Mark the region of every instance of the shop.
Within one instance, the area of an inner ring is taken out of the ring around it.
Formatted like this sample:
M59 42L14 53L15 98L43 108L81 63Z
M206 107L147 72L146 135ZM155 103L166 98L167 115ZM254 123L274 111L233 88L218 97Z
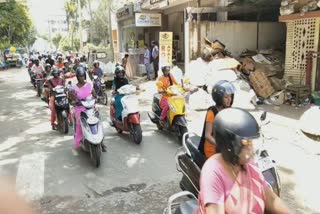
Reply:
M150 49L151 40L158 40L162 25L162 17L161 13L143 13L140 8L137 8L133 4L125 6L117 11L116 15L118 26L118 47L119 53L122 59L128 53L128 57L126 67L127 76L130 77L137 76L141 76L145 71L145 67L143 66L144 60L144 44L148 44Z

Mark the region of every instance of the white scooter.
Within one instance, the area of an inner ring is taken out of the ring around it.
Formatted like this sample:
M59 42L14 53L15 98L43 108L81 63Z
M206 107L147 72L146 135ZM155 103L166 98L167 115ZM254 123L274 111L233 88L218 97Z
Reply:
M98 167L100 166L100 159L103 145L102 145L104 137L104 133L102 124L99 113L94 107L95 105L95 99L91 96L83 100L79 101L76 105L81 106L85 106L86 110L80 113L80 119L81 127L83 135L83 139L81 141L81 147L85 152L90 152L90 156L95 166ZM74 132L76 128L76 120L74 116Z
M136 94L136 87L132 85L125 85L118 89L118 93L124 95L121 100L121 101L123 108L122 114L121 116L121 120L118 119L120 118L116 118L116 109L114 104L115 100L113 97L111 101L110 110L111 126L114 126L118 133L122 133L123 131L130 132L131 137L132 135L133 140L136 144L140 144L142 140L142 131L141 127L140 122L139 103Z

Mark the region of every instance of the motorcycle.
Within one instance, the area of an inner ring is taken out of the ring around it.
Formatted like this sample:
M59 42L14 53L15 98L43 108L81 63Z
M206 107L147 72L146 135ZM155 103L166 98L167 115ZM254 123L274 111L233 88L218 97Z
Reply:
M110 115L111 121L110 125L114 127L120 135L123 131L130 132L130 136L131 135L133 140L136 144L140 144L142 140L142 131L140 123L139 105L138 100L135 94L136 92L136 87L132 85L125 85L118 89L118 93L124 95L121 100L122 105L123 109L121 117L122 121L116 118L116 113L115 100L116 99L112 98L110 106Z
M54 100L56 113L58 123L57 128L62 134L67 134L69 130L69 127L68 116L70 112L70 109L68 100L66 96L65 89L63 86L59 85L54 88L53 89Z
M201 138L193 133L186 133L183 137L183 145L178 151L175 158L176 162L177 170L183 174L180 184L180 189L190 192L197 197L200 189L199 185L201 168L204 164L206 160L205 156L198 150L199 143ZM264 136L262 132L261 141L260 145L255 145L255 159L267 183L271 186L273 191L280 197L281 185L280 178L275 165L275 161L271 159L267 151L264 147ZM265 120L266 116L266 111L260 117L261 122ZM262 127L260 124L260 128Z
M152 112L148 112L148 115L151 121L156 124L158 129L161 130L165 129L172 132L175 132L178 137L179 141L181 142L183 135L188 131L187 126L187 122L185 118L185 102L184 91L182 87L178 85L173 85L167 88L166 93L168 97L168 101L169 109L166 119L166 123L164 125L160 124L160 117L161 113L160 102L163 95L158 93L155 94L153 98L152 108ZM158 82L158 87L161 88L162 86L162 82Z
M108 98L106 88L105 82L103 78L100 79L97 75L94 75L93 78L93 84L95 91L97 95L97 101L103 103L101 104L107 105L108 101Z
M104 135L103 128L101 120L99 113L95 108L95 99L91 96L79 101L75 104L78 106L83 106L87 109L80 113L80 123L83 135L81 142L81 147L85 152L89 152L92 160L95 167L100 167L100 161L102 149L102 143L104 139ZM76 129L76 119L73 113L74 134Z
M198 207L198 202L196 196L190 192L186 191L182 191L182 192L177 193L169 197L167 207L164 209L163 214L190 214L195 213L195 212ZM186 198L184 197L188 197L188 199L182 200L182 198Z

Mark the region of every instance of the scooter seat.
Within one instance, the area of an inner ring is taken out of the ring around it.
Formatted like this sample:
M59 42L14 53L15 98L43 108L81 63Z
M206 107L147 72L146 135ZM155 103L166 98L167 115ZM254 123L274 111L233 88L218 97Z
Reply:
M178 207L174 213L175 214L186 214L195 213L196 208L197 210L198 205L197 201L193 199L194 200L189 200L185 202L182 202L179 207Z
M195 136L188 137L186 141L186 144L191 154L192 158L198 166L201 169L204 164L206 160L206 158L198 149L200 143L201 137L195 135Z

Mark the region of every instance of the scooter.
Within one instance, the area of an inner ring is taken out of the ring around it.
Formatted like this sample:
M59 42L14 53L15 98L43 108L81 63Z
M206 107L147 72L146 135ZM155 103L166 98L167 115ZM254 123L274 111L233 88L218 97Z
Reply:
M204 164L206 160L205 156L198 150L198 148L200 141L200 137L193 133L186 133L183 137L183 146L178 149L175 159L176 161L177 170L183 174L180 184L180 189L190 192L197 197L200 190L199 183L200 179L200 175L201 169ZM270 158L267 151L264 147L264 136L262 132L262 140L261 145L255 145L255 159L267 182L271 186L273 191L280 197L281 188L281 184L279 175L276 169L275 161ZM261 117L261 123L266 117L266 112L264 112Z
M140 144L142 140L142 131L140 123L139 105L138 100L135 94L136 94L136 87L132 85L125 85L118 89L118 93L124 95L121 100L122 105L123 109L121 117L122 120L120 120L116 117L115 98L112 98L110 105L110 115L111 121L110 125L115 127L116 131L121 134L123 131L130 132L130 136L131 135L133 140L136 144Z
M107 95L105 82L103 78L100 79L97 75L94 75L93 78L93 86L97 95L97 101L103 103L101 104L107 105L108 101L108 97Z
M151 121L156 124L159 131L164 129L173 132L175 132L180 142L181 142L183 135L188 131L187 126L187 122L185 118L185 101L184 92L183 88L179 85L173 85L168 87L165 93L167 94L168 98L169 110L166 118L166 122L164 125L160 124L160 117L161 113L160 102L163 95L158 93L155 94L153 98L152 108L152 112L148 112L148 115ZM161 88L161 82L158 82L158 87Z
M102 124L101 119L99 113L95 108L95 99L91 96L79 101L75 104L78 106L83 106L87 109L80 113L80 119L81 127L83 135L83 139L81 141L81 147L85 152L89 152L92 161L95 167L100 167L100 161L102 150L102 145L104 138L104 133ZM73 113L74 125L74 134L76 129L76 119Z
M70 113L70 108L68 100L65 92L65 88L63 86L59 85L54 88L53 89L54 100L56 113L58 123L57 128L58 131L63 134L67 134L69 131L69 127L68 116Z

